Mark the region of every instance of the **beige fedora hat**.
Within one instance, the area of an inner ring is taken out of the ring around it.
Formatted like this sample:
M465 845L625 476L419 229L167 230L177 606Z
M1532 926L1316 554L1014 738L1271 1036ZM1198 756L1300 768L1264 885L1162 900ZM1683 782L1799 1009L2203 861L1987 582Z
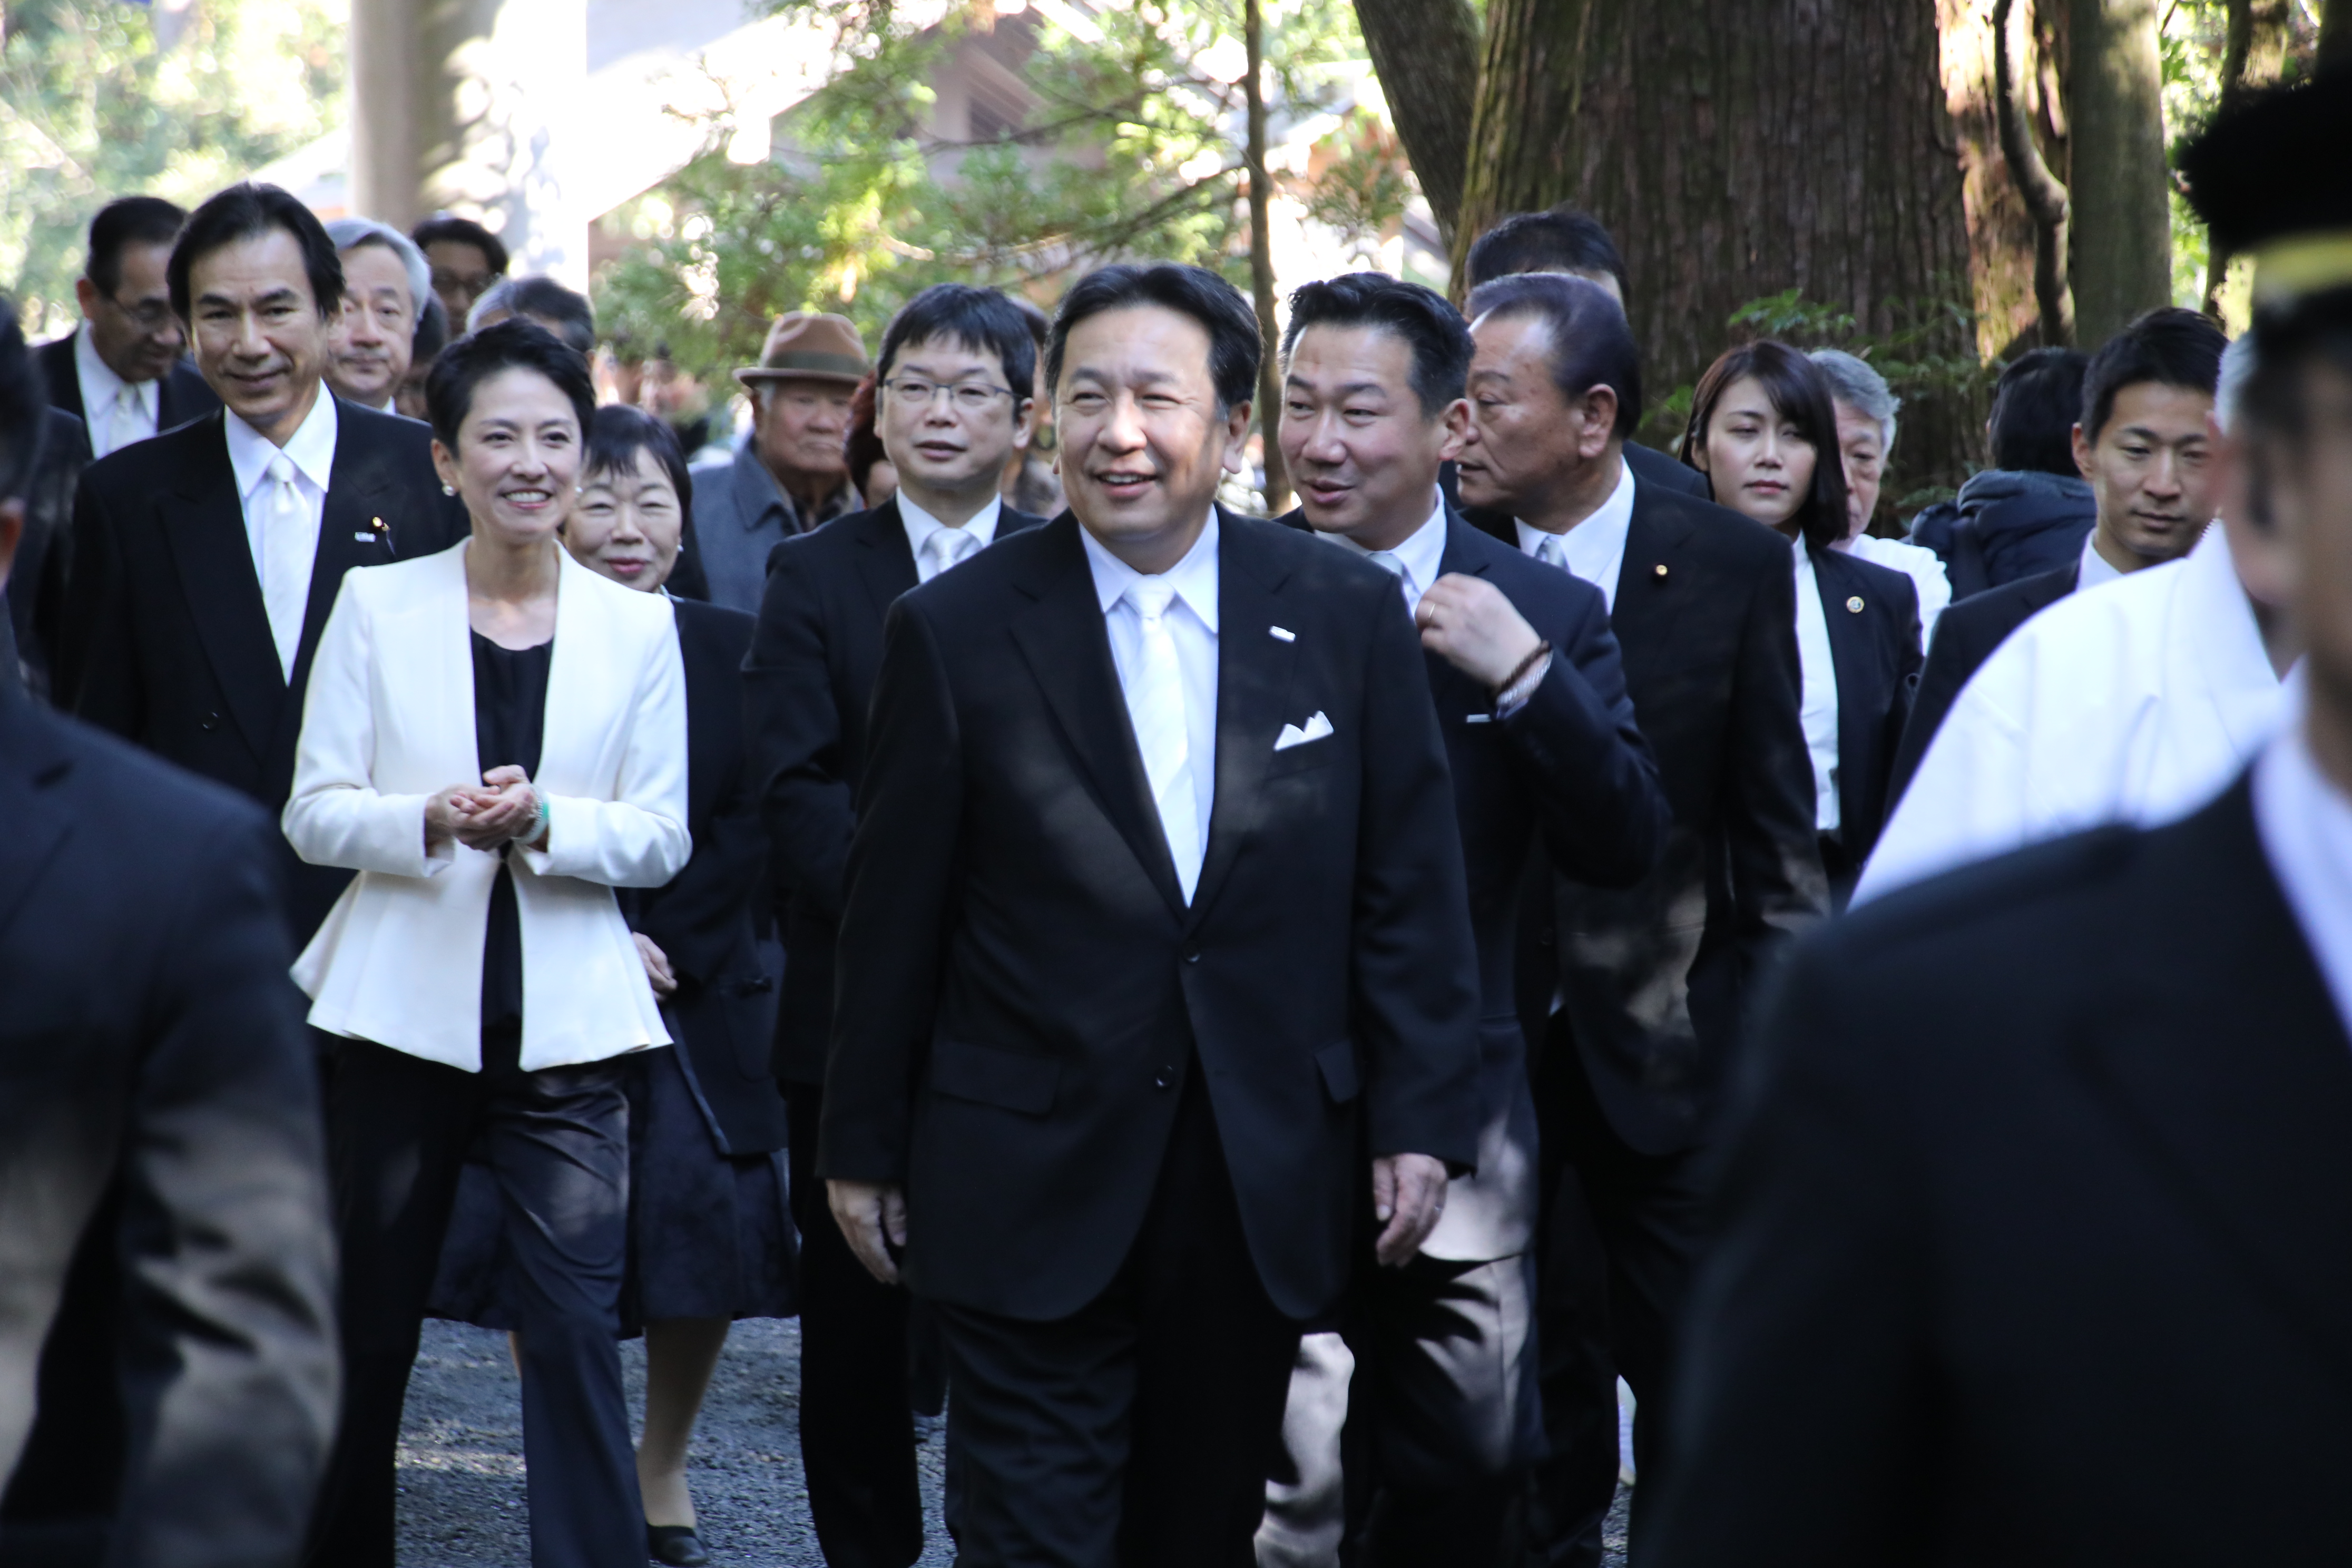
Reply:
M848 319L838 314L795 311L778 317L770 329L759 364L736 369L735 379L747 385L785 378L830 380L855 384L871 369L858 330Z

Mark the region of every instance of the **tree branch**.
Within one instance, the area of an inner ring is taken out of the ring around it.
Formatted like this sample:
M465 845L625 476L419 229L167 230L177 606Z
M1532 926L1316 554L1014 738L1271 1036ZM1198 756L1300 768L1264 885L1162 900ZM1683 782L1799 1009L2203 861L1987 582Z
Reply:
M2013 0L1996 0L1992 19L1999 142L2012 178L2036 226L2035 293L2041 318L2041 336L2045 346L2069 345L2074 338L2074 309L2067 268L2071 202L2067 188L2053 174L2035 141L2018 84L2010 35Z

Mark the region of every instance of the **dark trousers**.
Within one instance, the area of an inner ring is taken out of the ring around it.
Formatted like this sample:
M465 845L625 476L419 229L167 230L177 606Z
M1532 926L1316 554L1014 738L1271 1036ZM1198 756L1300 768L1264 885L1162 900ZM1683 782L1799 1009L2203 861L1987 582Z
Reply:
M520 1331L524 1437L534 1568L642 1568L646 1540L615 1336L626 1246L628 1154L625 1065L619 1061L507 1075L471 1074L362 1041L344 1045L329 1095L329 1149L342 1268L341 1326L345 1363L344 1409L309 1559L315 1568L392 1568L394 1559L395 1453L406 1386L462 1164L478 1136L506 1214L503 1240Z
M785 1082L787 1102L791 1205L802 1238L800 1263L802 1349L799 1431L810 1508L821 1550L830 1568L906 1568L921 1554L924 1537L908 1372L908 1296L903 1288L880 1284L850 1250L830 1212L824 1184L814 1172L823 1101L821 1087Z
M1188 1078L1151 1205L1126 1261L1104 1294L1068 1319L1026 1321L946 1304L939 1307L950 1359L949 1443L956 1479L959 1568L1247 1568L1300 1331L1271 1304L1250 1254L1214 1122L1196 1063Z
M1613 1498L1619 1470L1617 1377L1623 1377L1639 1402L1634 1434L1637 1535L1645 1500L1657 1495L1658 1459L1664 1455L1664 1375L1703 1231L1698 1151L1647 1156L1619 1140L1598 1104L1560 1016L1555 1016L1536 1087L1541 1133L1544 1210L1538 1228L1540 1395L1548 1453L1538 1464L1528 1512L1529 1563L1591 1568L1600 1563L1602 1525Z

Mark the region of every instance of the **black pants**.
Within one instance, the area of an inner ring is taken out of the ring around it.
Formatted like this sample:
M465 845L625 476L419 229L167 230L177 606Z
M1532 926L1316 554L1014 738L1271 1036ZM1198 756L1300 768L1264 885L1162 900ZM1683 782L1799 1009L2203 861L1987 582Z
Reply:
M791 1204L802 1240L800 1261L802 1355L799 1427L807 1492L819 1545L830 1568L906 1568L921 1554L924 1535L908 1373L908 1297L904 1289L877 1282L851 1251L829 1209L824 1184L814 1173L824 1091L817 1086L786 1083Z
M945 1304L940 1309L950 1360L949 1442L957 1499L958 1568L1247 1568L1300 1331L1268 1299L1247 1246L1213 1115L1195 1064L1187 1083L1150 1208L1128 1258L1106 1292L1076 1314L1052 1322L1024 1321Z
M1703 1232L1697 1151L1647 1156L1623 1144L1608 1122L1557 1016L1536 1083L1543 1164L1538 1324L1541 1404L1548 1452L1538 1467L1528 1510L1529 1563L1593 1568L1601 1560L1602 1525L1613 1498L1619 1470L1617 1378L1622 1376L1639 1401L1634 1435L1637 1535L1644 1500L1657 1496L1658 1460L1664 1453L1664 1374Z
M478 1135L499 1185L520 1342L524 1439L534 1568L642 1568L646 1536L615 1339L626 1244L628 1147L624 1063L611 1062L499 1076L467 1073L354 1040L342 1048L330 1093L329 1147L342 1267L341 1326L345 1364L344 1411L309 1556L315 1568L392 1568L394 1559L395 1453L406 1386L462 1164Z

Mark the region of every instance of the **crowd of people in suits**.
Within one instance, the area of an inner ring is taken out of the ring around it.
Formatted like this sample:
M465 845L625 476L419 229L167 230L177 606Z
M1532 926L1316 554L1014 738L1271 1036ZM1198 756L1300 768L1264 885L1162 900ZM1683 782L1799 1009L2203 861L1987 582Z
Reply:
M738 376L751 414L740 443L698 458L662 416L598 396L593 310L460 217L401 231L240 184L191 212L131 196L96 216L74 332L36 349L0 310L0 1563L391 1568L404 1390L428 1315L509 1331L521 1390L532 1561L541 1568L705 1563L687 1461L705 1390L737 1319L801 1318L800 1445L814 1531L829 1564L905 1568L925 1551L918 1447L944 1430L947 1526L971 1568L1592 1564L1629 1473L1637 1563L2339 1561L2352 1551L2343 1294L2352 1181L2352 170L2288 155L2352 139L2352 79L2326 76L2229 115L2183 154L2191 200L2257 274L2252 331L2159 309L2094 348L2024 353L1994 389L1988 468L1895 540L1879 520L1900 399L1866 360L1764 340L1729 347L1699 381L1672 454L1636 444L1645 397L1617 247L1574 207L1508 216L1469 247L1465 301L1370 270L1297 289L1277 343L1213 270L1141 260L1087 271L1055 307L952 282L908 301L871 354L846 318L793 312ZM1285 516L1244 511L1254 423L1297 489ZM635 1442L617 1343L642 1334L648 1372Z

